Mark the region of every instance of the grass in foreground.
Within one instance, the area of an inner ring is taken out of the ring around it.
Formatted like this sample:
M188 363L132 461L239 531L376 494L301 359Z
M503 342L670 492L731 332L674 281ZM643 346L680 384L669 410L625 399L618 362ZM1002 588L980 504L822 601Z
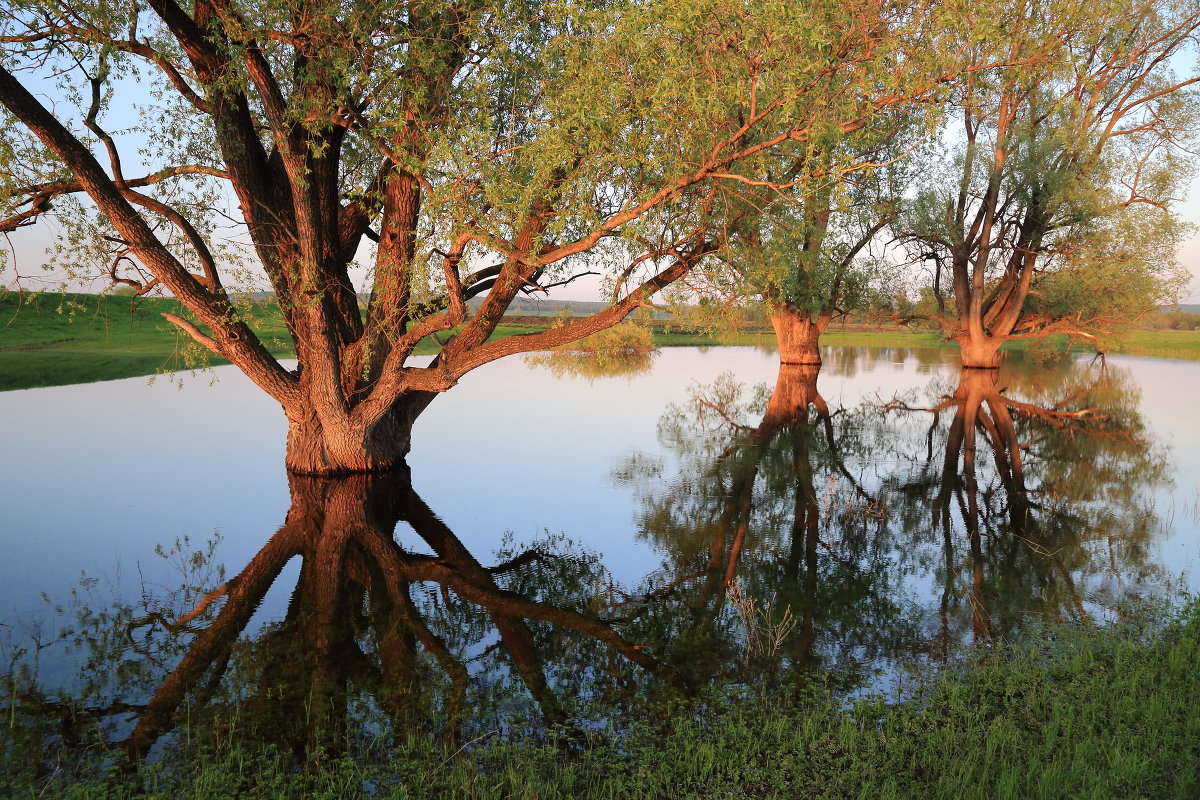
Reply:
M562 747L551 736L516 740L492 738L457 751L414 738L353 757L332 758L308 772L293 770L277 751L247 745L228 733L218 741L189 747L168 767L145 767L139 780L86 779L66 783L49 774L29 782L30 766L6 744L0 768L0 792L13 797L123 798L135 795L176 800L211 798L538 798L880 798L1192 798L1200 796L1200 635L1200 612L1194 607L1151 634L1133 624L1085 631L1060 623L1026 644L983 651L928 679L911 699L895 702L873 697L846 709L827 696L718 696L665 717L665 721L635 723L620 736L592 729L583 746Z

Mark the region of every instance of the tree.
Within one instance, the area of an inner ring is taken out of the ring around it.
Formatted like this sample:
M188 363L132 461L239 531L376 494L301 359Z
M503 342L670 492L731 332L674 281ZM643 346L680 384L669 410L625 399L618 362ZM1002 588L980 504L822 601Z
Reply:
M996 368L999 348L1006 341L1061 333L1090 339L1173 298L1187 278L1173 258L1183 230L1171 210L1193 166L1189 158L1197 133L1196 77L1177 77L1171 60L1191 46L1200 27L1200 11L1192 4L1145 0L1080 4L1021 0L997 17L994 29L977 22L981 35L969 48L993 48L993 58L1015 65L1010 70L968 73L956 84L955 122L946 137L953 140L947 169L931 173L929 183L909 207L899 230L916 262L931 262L936 322L960 345L963 367Z
M846 134L832 132L806 147L777 153L764 181L746 177L723 188L719 203L722 248L681 280L684 290L703 298L720 300L716 308L762 302L776 334L781 364L820 365L819 339L834 317L866 305L871 282L879 276L882 261L871 253L880 233L894 220L913 160L909 157L940 112L940 103L929 103L918 113L909 108L898 114L878 115L871 126Z
M603 2L509 3L348 0L198 0L189 11L172 0L146 0L115 7L78 0L16 0L0 19L0 100L11 136L0 148L5 231L55 211L72 228L67 241L75 261L104 268L142 293L162 287L181 299L195 318L168 317L198 343L233 362L283 407L289 422L286 466L306 475L383 471L404 459L415 417L468 371L503 356L564 344L613 325L715 248L706 213L717 184L781 144L804 144L818 131L860 129L880 110L928 94L937 83L933 48L912 49L930 15L877 0L823 1L799 13L772 3ZM488 341L507 307L520 292L547 290L589 271L614 259L621 291L609 309L547 332ZM266 277L282 309L300 364L285 370L251 332L226 286L240 267ZM148 104L128 131L109 131L105 122L128 107L135 80L149 81ZM416 367L407 360L420 340L437 332L453 332L431 364ZM360 250L371 250L369 300L361 313L351 266ZM814 108L804 97L833 83L844 87L835 106ZM56 78L64 99L52 103L34 94ZM130 144L151 152L135 169ZM912 68L881 72L888 62Z

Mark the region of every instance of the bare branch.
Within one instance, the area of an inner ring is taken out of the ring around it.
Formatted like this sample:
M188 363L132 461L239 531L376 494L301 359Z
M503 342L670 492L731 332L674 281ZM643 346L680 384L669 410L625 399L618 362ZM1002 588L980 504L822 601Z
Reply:
M218 355L223 355L216 341L202 332L194 325L190 322L174 314L165 312L161 315L170 322L180 328L197 342Z

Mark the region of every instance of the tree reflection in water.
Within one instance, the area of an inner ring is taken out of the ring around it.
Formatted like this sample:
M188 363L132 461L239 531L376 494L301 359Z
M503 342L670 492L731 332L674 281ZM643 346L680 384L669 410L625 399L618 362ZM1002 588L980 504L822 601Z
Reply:
M749 393L729 375L695 392L689 407L671 407L660 421L659 440L678 464L678 472L661 492L664 462L635 455L615 474L618 482L630 485L640 497L639 528L663 551L664 567L647 581L648 591L672 598L672 603L657 609L659 625L672 630L674 647L691 649L687 661L731 678L741 672L754 627L770 624L764 615L737 614L728 602L735 580L760 603L771 597L777 609L788 607L798 623L774 658L759 658L757 680L784 680L783 668L837 668L834 681L847 690L862 685L867 668L918 633L902 630L904 597L880 500L861 475L870 459L873 444L861 437L860 412L831 412L817 388L818 366L782 365L774 389L763 386Z
M290 479L292 504L284 523L236 577L189 585L172 614L144 598L143 609L101 613L87 607L73 638L88 651L87 680L79 694L56 701L25 680L8 709L30 714L19 730L40 751L51 740L73 747L81 721L101 720L137 759L176 740L169 734L180 725L281 744L299 760L353 747L363 738L440 738L455 745L515 724L570 732L663 695L709 684L800 689L815 676L837 692L881 685L879 675L924 658L948 658L973 639L1013 635L1028 620L1051 615L1086 616L1162 589L1166 581L1150 552L1162 526L1150 496L1165 480L1166 463L1137 413L1137 394L1124 374L1070 363L1048 373L1011 366L997 373L966 371L954 387L936 379L918 396L831 410L817 389L817 368L784 365L774 386L748 392L727 375L660 419L659 439L672 460L635 455L615 475L637 493L639 527L662 553L662 564L633 588L617 586L598 557L562 537L547 536L526 547L508 546L486 567L414 492L407 470L380 476ZM298 556L298 576L283 619L257 629L254 616L268 591ZM781 625L784 607L796 624Z
M673 599L655 610L675 649L694 648L692 663L707 661L711 673L732 672L751 633L744 615L730 613L730 587L739 581L753 597L789 607L799 623L762 678L813 666L828 670L834 683L850 690L923 657L946 659L974 638L1014 635L1022 625L1048 615L1083 618L1165 590L1167 578L1151 558L1150 546L1165 526L1153 509L1153 491L1166 483L1166 461L1137 412L1138 393L1123 373L1066 360L1051 370L1032 370L1014 358L1001 372L964 370L952 389L936 378L927 390L929 403L906 397L831 412L816 388L817 372L784 368L775 387L748 392L727 376L695 392L690 406L670 408L660 421L659 440L676 466L673 475L667 459L633 455L614 477L639 495L639 529L663 552L664 568L647 581L646 591Z
M487 729L531 722L538 728L566 727L584 704L616 703L644 688L671 687L672 669L617 630L629 610L596 557L563 538L549 536L530 547L502 554L500 563L485 567L415 493L407 469L384 475L337 478L289 476L292 503L284 523L240 573L210 590L187 613L121 611L94 617L74 635L87 651L94 680L64 703L48 703L26 691L22 711L40 712L43 736L84 707L95 721L132 715L132 724L123 727L127 753L139 760L178 725L227 727L236 719L242 740L261 739L289 749L301 760L348 747L361 736L437 736L460 742ZM300 558L299 574L283 619L245 637L252 619L271 586L292 558ZM115 684L144 698L110 699ZM404 546L408 527L418 537L412 550Z
M1154 490L1169 484L1167 459L1150 435L1138 411L1138 391L1123 371L1066 359L1054 369L1030 370L1013 357L1001 370L963 370L954 389L935 383L926 391L926 404L900 399L884 404L885 429L908 431L908 440L896 439L891 454L900 466L885 482L898 525L909 531L915 554L940 539L941 558L934 571L940 588L938 644L945 654L964 636L1011 636L1032 615L1066 615L1086 621L1090 616L1163 591L1168 578L1152 559L1151 546L1165 528L1154 507Z

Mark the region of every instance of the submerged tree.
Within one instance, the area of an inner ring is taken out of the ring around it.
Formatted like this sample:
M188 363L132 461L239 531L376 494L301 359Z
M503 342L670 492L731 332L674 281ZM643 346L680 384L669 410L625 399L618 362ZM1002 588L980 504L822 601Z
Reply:
M776 153L766 173L775 179L757 180L747 176L723 186L717 203L722 246L677 283L685 297L693 294L717 309L763 306L776 335L781 364L820 365L819 339L834 318L865 306L883 273L881 233L895 218L921 136L935 124L941 104L931 103L920 110L905 109L903 114L878 115L871 126L846 134L834 130L808 146Z
M194 318L168 317L198 343L233 362L283 407L289 421L287 467L308 474L381 471L395 466L408 450L413 419L468 371L503 356L563 344L611 326L681 275L716 246L708 221L716 186L734 173L756 175L755 164L779 144L802 145L819 133L860 130L878 110L925 96L938 84L937 50L922 36L930 11L873 0L816 3L802 12L772 3L500 3L351 0L197 0L189 10L172 0L97 5L71 0L6 2L0 21L0 99L9 136L0 148L0 230L10 230L51 212L68 224L68 257L146 293L160 287L180 298ZM488 341L515 296L567 282L606 263L614 264L620 292L609 309L546 332ZM266 278L280 306L300 364L290 371L279 364L252 332L226 286L239 266ZM407 360L420 340L439 331L450 333L431 365L415 367ZM363 249L372 250L366 311L361 311L352 266ZM38 97L58 82L56 98ZM826 103L805 102L816 91Z
M945 169L930 171L928 184L911 205L898 229L916 262L932 262L933 319L960 345L964 367L996 368L999 347L1007 341L1060 333L1091 339L1172 299L1187 277L1173 258L1183 230L1171 207L1191 173L1197 126L1196 76L1176 76L1172 65L1194 47L1200 16L1195 4L1145 0L1102 0L1096 3L1018 0L990 22L978 15L981 36L966 45L968 50L993 48L993 58L1015 65L1011 70L968 73L956 84L949 160Z

